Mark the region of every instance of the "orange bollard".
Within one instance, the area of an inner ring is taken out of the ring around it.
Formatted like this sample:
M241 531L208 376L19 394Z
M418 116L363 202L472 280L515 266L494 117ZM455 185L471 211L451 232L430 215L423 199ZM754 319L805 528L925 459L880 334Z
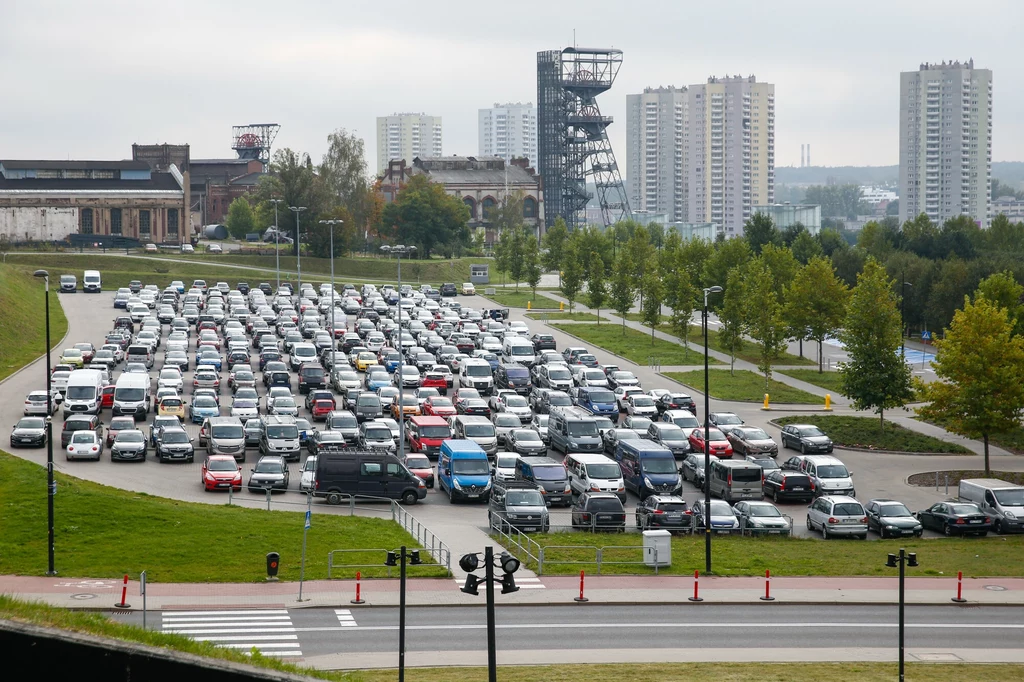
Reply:
M579 596L574 598L574 601L578 603L588 602L589 600L584 595L584 587L585 573L582 569L580 572L580 587Z
M693 596L688 598L689 601L694 602L700 602L704 600L699 597L699 571L695 569L694 576L694 591Z
M120 608L130 608L130 604L126 603L127 584L128 585L129 576L125 573L123 580L122 596L120 602L115 604L115 607Z
M360 589L361 572L357 572L356 576L356 580L355 599L349 601L351 602L349 603L357 605L364 604L365 602L361 597L361 587Z
M957 603L964 603L968 600L962 598L962 571L958 571L957 582L957 596L950 601Z
M763 601L773 601L775 598L770 595L770 570L766 569L765 574L766 583L765 584L765 595L759 598Z

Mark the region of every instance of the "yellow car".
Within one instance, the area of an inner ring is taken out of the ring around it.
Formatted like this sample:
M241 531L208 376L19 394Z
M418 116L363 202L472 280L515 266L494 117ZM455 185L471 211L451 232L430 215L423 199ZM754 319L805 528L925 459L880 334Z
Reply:
M462 295L475 295L475 288L474 284L466 282L462 284Z
M175 416L184 421L185 417L185 407L181 398L176 396L165 396L158 404L157 412L158 416Z
M369 366L377 363L377 356L372 352L362 352L357 355L355 366L356 365L356 370L364 372Z
M422 413L416 396L407 392L403 395L402 408L399 408L397 396L390 406L390 410L392 418L398 420L403 415L407 418L415 416L420 416Z
M64 350L57 364L65 364L80 369L84 368L84 358L83 353L80 349L74 348L70 348Z

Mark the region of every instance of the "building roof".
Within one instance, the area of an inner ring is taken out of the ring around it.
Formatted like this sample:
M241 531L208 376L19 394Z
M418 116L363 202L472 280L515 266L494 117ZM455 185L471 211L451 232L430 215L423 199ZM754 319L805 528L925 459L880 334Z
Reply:
M267 174L260 172L254 172L232 178L228 184L233 185L257 185L260 178Z
M37 178L9 179L0 176L0 191L62 191L134 191L138 192L153 191L182 191L182 187L171 173L153 172L149 180L91 179L41 179ZM148 171L148 165L143 162L142 166Z
M150 170L149 164L144 161L129 160L116 161L94 160L0 160L0 166L12 170Z
M198 164L201 165L246 165L252 161L258 161L258 159L224 158L226 159L191 159L190 163L194 166Z
M520 167L516 166L511 166L504 170L473 169L451 170L432 170L426 171L414 167L414 171L428 174L432 181L441 183L446 185L473 184L498 186L506 184L506 180L509 185L539 185L539 180Z

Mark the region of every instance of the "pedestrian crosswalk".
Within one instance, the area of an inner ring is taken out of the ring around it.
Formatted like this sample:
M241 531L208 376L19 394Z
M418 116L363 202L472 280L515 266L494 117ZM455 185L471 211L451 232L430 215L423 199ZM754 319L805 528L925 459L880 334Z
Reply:
M340 626L345 627L358 627L354 617L349 609L336 609L335 612Z
M208 641L218 646L246 651L256 648L262 655L281 657L302 657L295 628L287 609L241 609L243 610L167 611L162 613L162 631L185 635L197 640Z

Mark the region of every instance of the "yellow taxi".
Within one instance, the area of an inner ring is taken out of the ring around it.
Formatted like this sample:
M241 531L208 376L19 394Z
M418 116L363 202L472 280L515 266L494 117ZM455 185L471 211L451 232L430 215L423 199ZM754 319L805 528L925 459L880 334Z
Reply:
M65 364L80 369L84 368L84 359L83 350L76 348L70 348L64 350L57 364Z
M365 372L369 366L377 363L377 356L372 352L361 352L357 355L355 364L357 371Z
M185 406L183 400L177 396L164 396L157 405L157 414L160 416L175 416L184 421L185 417Z

